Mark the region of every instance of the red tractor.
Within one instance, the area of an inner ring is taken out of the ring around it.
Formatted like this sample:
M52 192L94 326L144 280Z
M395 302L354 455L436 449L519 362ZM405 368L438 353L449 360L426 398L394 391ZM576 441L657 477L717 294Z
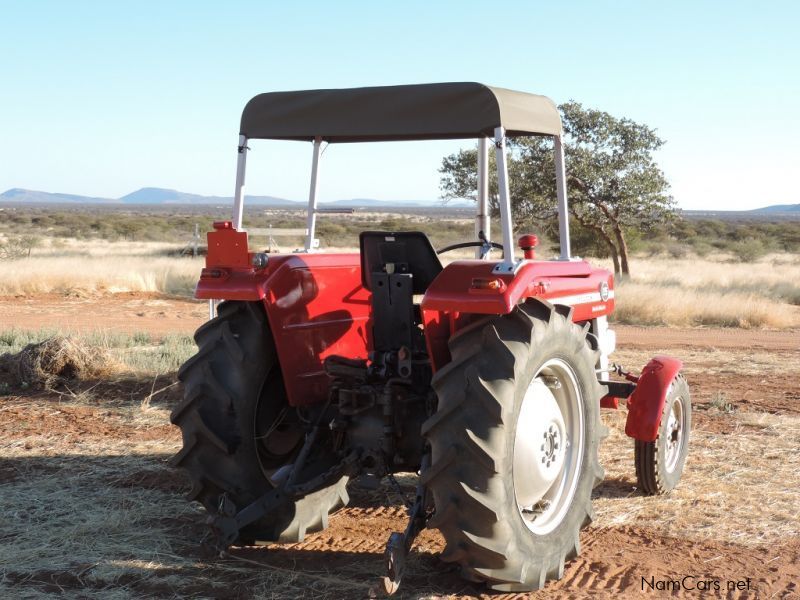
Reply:
M579 553L579 530L592 520L591 493L604 477L597 450L607 431L600 421L600 407L617 408L622 398L628 406L626 433L634 439L638 486L647 495L668 492L679 481L687 451L691 420L690 394L676 358L654 357L638 377L608 363L616 339L607 322L615 303L613 274L571 256L560 115L546 97L469 83L439 84L270 93L255 96L242 112L233 220L215 223L208 237L208 256L195 293L197 298L222 300L217 315L195 333L199 351L178 372L186 394L170 419L183 430L183 448L173 459L194 482L189 498L205 505L218 548L265 542L296 542L328 525L329 514L348 503L348 481L369 485L398 472L418 472L418 488L405 533L392 533L387 546L387 592L397 590L414 537L426 526L439 529L447 543L441 559L458 564L464 577L503 591L533 590L562 575L565 563ZM321 143L470 138L479 142L476 239L436 251L422 232L366 231L360 234L360 253L342 254L315 252L316 186ZM254 139L305 140L314 144L305 251L280 255L252 252L241 220L247 143ZM507 136L544 135L554 139L561 256L550 261L535 258L535 236L519 238L523 259L515 256L505 145ZM496 154L502 244L491 241L488 213L488 149L491 138ZM440 253L474 245L477 258L441 265ZM489 259L493 248L503 251L501 259Z

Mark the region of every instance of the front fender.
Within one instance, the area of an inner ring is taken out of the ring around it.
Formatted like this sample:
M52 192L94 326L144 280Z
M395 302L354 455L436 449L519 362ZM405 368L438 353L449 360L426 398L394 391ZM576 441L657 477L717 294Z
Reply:
M661 417L670 385L684 364L678 359L666 356L656 356L649 361L642 371L635 389L627 401L628 413L625 430L626 435L640 441L651 442L657 438Z

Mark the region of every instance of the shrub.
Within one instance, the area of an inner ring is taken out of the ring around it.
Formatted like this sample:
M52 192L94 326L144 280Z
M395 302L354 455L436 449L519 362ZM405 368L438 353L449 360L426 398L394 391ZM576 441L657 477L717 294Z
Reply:
M700 240L692 243L692 250L696 255L700 257L704 257L711 253L715 248L710 244L704 241Z
M675 259L685 258L689 254L689 250L686 245L678 242L672 242L667 245L667 252L669 256Z
M733 254L735 258L743 262L753 262L762 257L767 253L767 249L764 243L759 239L751 237L730 243L727 249Z

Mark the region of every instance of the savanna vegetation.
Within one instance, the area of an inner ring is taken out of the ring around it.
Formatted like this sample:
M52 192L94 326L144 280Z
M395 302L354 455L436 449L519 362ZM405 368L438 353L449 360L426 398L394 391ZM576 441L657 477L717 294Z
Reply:
M89 241L167 242L173 245L188 245L197 224L202 235L212 227L213 221L229 218L229 208L201 207L146 210L96 209L88 207L57 208L8 206L0 208L0 259L28 257L43 246L56 249L69 247L68 240ZM800 221L737 216L733 218L725 216L703 217L679 213L668 222L645 230L624 226L626 243L634 263L642 254L650 256L663 254L678 258L694 255L702 257L714 252L729 252L737 261L748 262L775 252L800 253ZM323 247L357 247L359 232L366 229L402 230L422 230L430 236L435 247L475 237L471 209L426 208L392 213L358 212L351 214L321 215L318 219L318 235ZM252 207L246 211L245 226L252 228L305 228L304 211ZM573 221L571 233L573 252L581 257L612 258L607 243ZM557 248L547 227L531 219L518 225L519 233L530 231L539 234L544 255L556 252ZM279 248L284 252L302 244L302 238L280 238L276 236ZM263 245L267 240L255 238L254 242Z
M618 278L617 310L615 316L618 322L645 325L751 327L783 328L800 326L800 220L698 218L683 215L644 234L631 228L626 234L632 276ZM16 252L0 253L0 295L58 294L70 297L121 292L155 292L190 297L204 259L180 257L180 251L189 247L196 222L204 233L215 219L224 219L227 208L193 207L139 211L85 208L2 207L5 218L0 221L0 245ZM436 247L475 237L471 210L438 208L390 213L363 212L321 215L318 222L322 248L356 250L359 232L366 229L421 230L428 234ZM304 228L304 212L250 207L245 220L248 227ZM611 269L615 268L606 244L573 222L573 252ZM288 252L302 246L302 238L275 237L273 250ZM557 254L556 244L540 229L542 237L538 255L546 259ZM264 236L251 237L251 248L265 250L270 241ZM467 252L443 255L448 260L471 255Z

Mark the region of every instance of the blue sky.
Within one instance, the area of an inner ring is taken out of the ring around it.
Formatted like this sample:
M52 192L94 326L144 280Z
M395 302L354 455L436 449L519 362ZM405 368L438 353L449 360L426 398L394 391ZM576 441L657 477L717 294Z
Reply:
M239 116L247 99L263 91L445 81L476 81L548 95L558 103L570 99L651 125L668 142L658 156L680 206L691 209L746 209L774 203L800 203L800 192L795 180L800 160L800 5L792 2L432 2L204 2L0 1L0 190L17 187L115 198L147 185L205 194L232 195ZM322 157L320 199L367 197L386 199L437 199L440 159L466 142L429 142L330 146ZM303 199L307 194L311 144L254 142L248 170L248 193Z

